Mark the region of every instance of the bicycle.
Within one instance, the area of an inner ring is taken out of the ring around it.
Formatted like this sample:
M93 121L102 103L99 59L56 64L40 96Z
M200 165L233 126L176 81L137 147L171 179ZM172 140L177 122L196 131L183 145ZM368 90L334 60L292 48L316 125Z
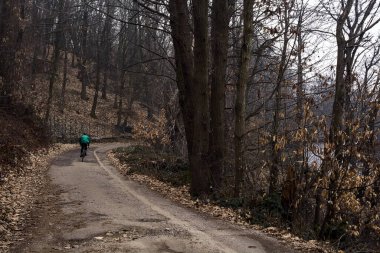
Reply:
M84 159L84 158L87 154L87 146L83 148L80 156L82 159L81 159L83 163Z

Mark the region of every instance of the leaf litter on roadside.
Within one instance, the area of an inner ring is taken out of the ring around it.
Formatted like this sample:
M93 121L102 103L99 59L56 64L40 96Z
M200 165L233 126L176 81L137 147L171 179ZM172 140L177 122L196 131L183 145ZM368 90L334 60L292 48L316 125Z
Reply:
M0 183L0 252L8 252L13 243L23 239L23 230L27 224L34 207L39 204L38 201L40 195L43 194L42 189L47 182L46 173L51 159L61 153L72 148L73 144L56 144L47 149L43 148L33 152L26 153L24 158L28 161L19 164L20 168L8 168L9 171Z

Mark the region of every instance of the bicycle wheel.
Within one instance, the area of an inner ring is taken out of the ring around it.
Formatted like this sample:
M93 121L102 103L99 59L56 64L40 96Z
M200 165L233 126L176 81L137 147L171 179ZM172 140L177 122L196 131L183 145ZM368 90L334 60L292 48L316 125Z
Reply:
M81 156L82 156L82 163L84 159L84 158L87 154L87 148L84 148Z
M81 159L83 163L84 160L85 155L86 157L86 150L84 149L81 154Z

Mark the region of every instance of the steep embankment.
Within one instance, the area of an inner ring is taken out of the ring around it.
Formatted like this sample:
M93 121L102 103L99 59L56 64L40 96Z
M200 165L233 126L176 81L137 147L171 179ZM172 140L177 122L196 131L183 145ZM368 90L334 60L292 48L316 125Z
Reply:
M28 152L44 147L48 144L48 140L43 129L33 118L30 114L30 112L21 105L7 105L0 109L0 127L1 131L0 142L0 163L1 169L0 174L0 178L4 178L8 173L20 169L25 162Z
M73 65L69 64L67 74L66 87L64 93L62 93L63 77L63 69L60 69L58 78L54 86L51 112L50 123L53 128L53 133L59 137L62 135L66 135L70 137L77 136L80 132L85 131L92 135L112 135L112 131L116 128L114 126L117 122L117 118L118 108L114 108L114 102L115 96L113 90L112 85L109 85L108 95L106 99L101 98L102 93L99 90L99 97L96 108L96 118L90 117L91 110L95 93L93 82L90 83L86 90L87 99L81 99L81 82L78 78L78 69L76 64ZM42 119L45 115L47 105L49 81L49 77L45 73L41 73L36 76L34 89L30 91L33 99L27 99L27 103ZM64 96L64 108L62 112L61 107L63 101L63 94ZM108 81L110 84L114 81Z

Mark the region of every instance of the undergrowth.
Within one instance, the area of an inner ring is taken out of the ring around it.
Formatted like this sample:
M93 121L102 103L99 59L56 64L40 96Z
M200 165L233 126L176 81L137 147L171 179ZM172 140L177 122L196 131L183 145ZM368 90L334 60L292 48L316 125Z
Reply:
M137 145L133 145L128 147L122 147L114 149L113 152L120 163L126 165L127 170L122 172L126 175L136 173L151 176L163 182L168 183L176 187L190 184L190 174L188 164L184 161L176 156L162 151L159 151L150 146ZM274 224L279 225L283 212L279 195L269 196L263 199L262 203L254 206L250 206L245 203L242 198L236 198L226 195L211 200L207 198L207 201L219 206L240 210L242 216L246 217L246 221L251 223L258 224L265 226L273 226ZM253 213L256 215L247 215Z
M190 176L188 164L184 161L176 156L165 152L155 150L151 147L147 146L138 145L132 146L120 148L113 150L116 156L122 164L128 164L128 170L124 172L127 174L138 173L153 177L161 181L169 183L174 186L182 186L190 183Z

